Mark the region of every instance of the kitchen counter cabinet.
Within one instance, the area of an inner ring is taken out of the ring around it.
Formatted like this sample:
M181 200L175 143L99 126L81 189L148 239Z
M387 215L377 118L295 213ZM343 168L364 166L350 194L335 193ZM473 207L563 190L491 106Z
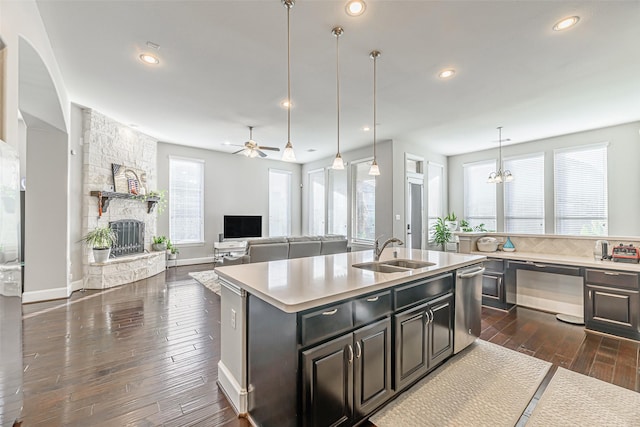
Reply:
M639 277L637 273L615 272L607 270L586 269L585 274L585 324L588 329L599 331L638 340L640 336L640 304Z
M382 254L381 261L392 259L396 250L399 258L432 262L429 267L393 273L381 273L355 268L353 264L372 261L371 251L224 267L218 269L224 288L237 286L246 297L245 330L236 330L236 322L223 312L221 318L222 343L228 334L237 334L236 342L246 343L246 384L231 378L223 357L219 364L219 383L225 392L238 402L236 408L244 408L255 425L284 427L334 425L354 425L382 405L400 389L419 379L453 353L454 321L454 270L480 264L486 257L397 248L388 248ZM394 383L400 353L407 364L417 358L423 358L425 367ZM418 311L420 321L406 328L399 342L397 336L398 316ZM398 353L398 345L405 349Z
M482 293L482 305L505 310L510 308L514 305L506 304L504 280L505 264L506 260L489 258L483 263L486 270L483 274Z

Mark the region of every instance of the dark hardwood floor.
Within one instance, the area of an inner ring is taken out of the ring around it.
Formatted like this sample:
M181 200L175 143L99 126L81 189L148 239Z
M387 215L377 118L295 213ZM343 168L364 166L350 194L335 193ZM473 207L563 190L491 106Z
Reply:
M220 301L218 296L188 277L187 272L212 269L210 264L172 268L153 278L105 291L77 292L68 300L23 305L23 345L24 353L23 394L24 404L21 416L24 426L97 425L176 426L249 426L247 421L236 417L227 400L216 384L220 347ZM583 327L558 322L553 315L519 307L507 313L483 307L482 339L552 362L560 366L638 391L640 383L638 364L639 343L585 333Z

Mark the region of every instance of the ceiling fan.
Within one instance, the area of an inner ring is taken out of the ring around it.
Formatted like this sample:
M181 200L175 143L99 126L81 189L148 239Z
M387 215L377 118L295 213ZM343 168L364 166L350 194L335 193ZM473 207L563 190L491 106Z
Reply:
M233 153L234 154L240 153L248 157L253 158L259 156L263 158L268 156L261 150L280 151L280 149L276 147L261 146L256 142L252 139L252 134L253 126L248 126L250 131L250 136L249 140L242 145L234 145L243 147L244 148Z

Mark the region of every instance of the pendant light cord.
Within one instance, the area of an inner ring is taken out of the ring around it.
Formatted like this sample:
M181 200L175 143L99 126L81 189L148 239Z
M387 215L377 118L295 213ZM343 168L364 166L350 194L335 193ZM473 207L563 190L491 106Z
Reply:
M291 98L291 82L290 76L291 72L290 59L290 12L292 5L287 3L287 99L288 103L287 114L287 129L288 135L287 139L289 144L291 143L290 132L291 134L291 128L290 124L291 120L291 109L292 105Z
M376 80L377 62L377 58L378 52L372 52L374 64L373 83L373 130L374 162L376 159L376 122L377 124L376 115Z
M340 32L343 29L334 28L336 39L336 74L337 104L337 151L340 155L340 86L339 63L339 42Z

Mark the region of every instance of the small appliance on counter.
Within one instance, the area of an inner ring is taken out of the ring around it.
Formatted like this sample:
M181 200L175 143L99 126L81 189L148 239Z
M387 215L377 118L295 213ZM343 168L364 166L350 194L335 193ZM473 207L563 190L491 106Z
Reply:
M606 240L597 240L595 244L594 251L594 258L596 261L601 260L607 260L611 258L609 255L609 242Z
M612 260L616 262L637 263L640 262L640 248L635 247L631 244L627 245L621 243L617 246L613 247Z
M479 251L484 252L495 252L497 249L498 245L498 241L496 238L492 237L482 237L477 240L477 247Z

